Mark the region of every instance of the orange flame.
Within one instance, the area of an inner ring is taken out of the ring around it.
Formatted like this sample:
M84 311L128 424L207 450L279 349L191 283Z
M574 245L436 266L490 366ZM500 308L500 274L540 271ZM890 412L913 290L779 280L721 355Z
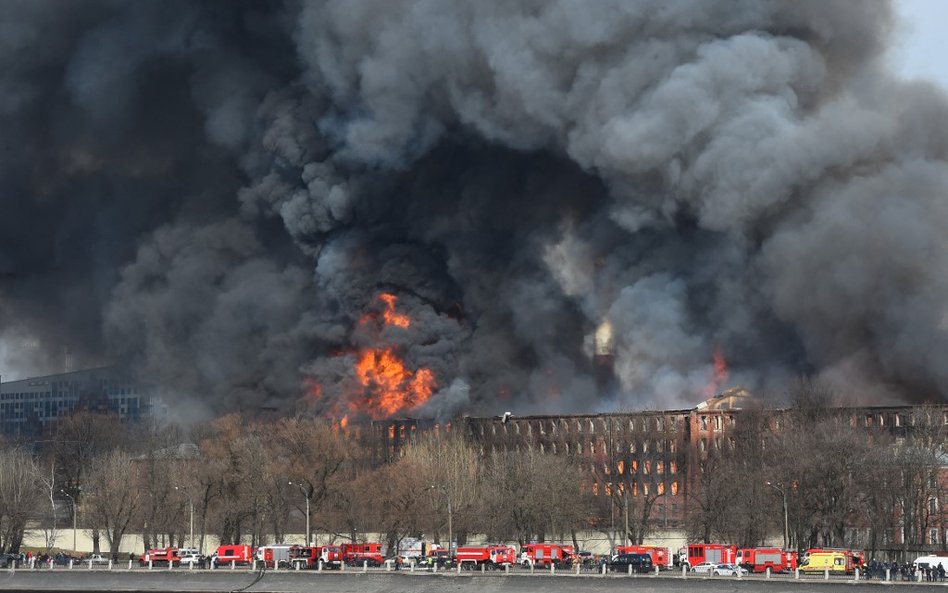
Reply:
M729 374L726 358L720 348L716 348L713 357L713 372L712 376L704 390L704 397L710 397L718 393L720 388L728 378Z
M406 367L395 347L382 345L381 347L362 349L358 354L354 371L363 393L351 398L348 403L350 412L362 412L377 420L391 416L403 410L415 408L429 399L436 388L435 374L428 368L420 368L414 371ZM381 293L378 298L386 305L382 314L367 314L360 319L360 326L374 320L380 322L382 326L411 327L411 318L395 311L397 297L389 293Z
M429 369L421 368L414 372L410 371L396 354L392 347L382 349L370 349L362 352L356 364L356 374L360 383L370 395L374 393L375 399L368 401L354 402L354 409L366 412L375 419L393 415L402 410L416 407L428 400L434 391L435 383L434 374Z
M395 295L388 293L383 293L378 298L386 304L386 308L383 314L383 320L386 325L392 325L398 327L406 328L410 326L410 318L405 315L396 313L394 309L395 303L397 299Z
M382 419L420 406L432 396L438 384L433 371L427 368L409 369L405 364L397 347L383 344L376 347L365 348L355 353L355 363L353 371L356 381L349 384L339 396L324 397L323 388L315 378L306 378L307 391L311 403L321 399L326 403L321 412L329 417L338 419L338 427L345 431L350 421L350 414L366 415L374 419ZM378 298L385 306L384 311L367 312L358 322L361 327L374 322L380 336L382 327L389 326L408 328L411 324L411 318L395 311L397 297L389 293L381 293ZM338 352L335 356L351 356L353 352Z

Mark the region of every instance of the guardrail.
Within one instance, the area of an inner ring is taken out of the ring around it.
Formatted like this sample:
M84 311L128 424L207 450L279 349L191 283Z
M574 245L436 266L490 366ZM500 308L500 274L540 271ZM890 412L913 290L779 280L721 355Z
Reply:
M286 566L264 568L256 561L243 567L230 562L229 569L253 572L264 570L304 573L386 573L437 574L452 573L456 575L475 574L494 574L500 576L520 576L541 575L561 578L584 577L648 579L652 578L698 580L826 580L852 582L867 580L895 583L923 582L923 575L919 572L909 578L887 569L881 578L869 579L858 570L851 574L835 574L827 570L821 572L806 574L797 569L792 573L771 573L769 569L763 573L739 573L728 576L689 572L683 567L679 569L661 570L657 567L648 573L636 573L630 564L625 571L610 571L608 565L576 565L560 568L551 563L548 568L514 565L495 566L486 564L463 563L448 567L434 565L407 563L399 566L389 559L382 566L370 567L367 562L351 571L342 566L332 569L320 565L311 569ZM27 564L19 567L14 564L6 569L11 572L22 571L47 571L66 572L74 570L123 571L181 571L210 570L203 564L192 561L182 565L156 566L151 562L144 566L129 559L128 564L111 561L107 564L94 562L90 560L71 561L66 565L59 565L52 562L40 563L32 557Z

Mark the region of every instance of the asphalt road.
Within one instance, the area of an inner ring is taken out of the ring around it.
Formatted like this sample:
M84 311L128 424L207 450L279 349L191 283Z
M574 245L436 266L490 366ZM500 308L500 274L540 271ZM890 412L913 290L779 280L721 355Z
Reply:
M0 572L0 590L32 591L213 592L247 591L257 593L571 593L578 591L597 593L626 593L631 589L640 593L723 592L803 593L847 591L877 591L894 588L912 591L945 589L946 584L858 582L847 579L824 581L818 577L804 580L718 577L710 578L690 576L683 580L679 574L656 576L545 575L522 573L511 574L447 573L397 572L373 571L366 573L356 572L268 571L256 582L257 574L248 571L126 570L21 570Z

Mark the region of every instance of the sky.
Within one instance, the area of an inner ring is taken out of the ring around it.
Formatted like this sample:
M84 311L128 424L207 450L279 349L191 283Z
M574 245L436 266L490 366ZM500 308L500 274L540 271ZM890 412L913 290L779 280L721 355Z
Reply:
M948 0L899 0L896 5L904 21L903 29L897 33L899 40L893 48L890 57L894 69L909 79L915 78L930 79L948 90L948 65L945 60L948 43Z

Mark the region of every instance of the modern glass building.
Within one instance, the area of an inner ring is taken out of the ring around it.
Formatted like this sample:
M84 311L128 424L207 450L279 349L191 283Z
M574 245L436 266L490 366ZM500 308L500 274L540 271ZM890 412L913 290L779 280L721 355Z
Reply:
M136 422L146 418L167 416L167 408L160 399L145 392L123 372L113 366L4 382L0 381L0 434L10 437L28 438L41 436L58 419L80 409L114 413L124 422Z

